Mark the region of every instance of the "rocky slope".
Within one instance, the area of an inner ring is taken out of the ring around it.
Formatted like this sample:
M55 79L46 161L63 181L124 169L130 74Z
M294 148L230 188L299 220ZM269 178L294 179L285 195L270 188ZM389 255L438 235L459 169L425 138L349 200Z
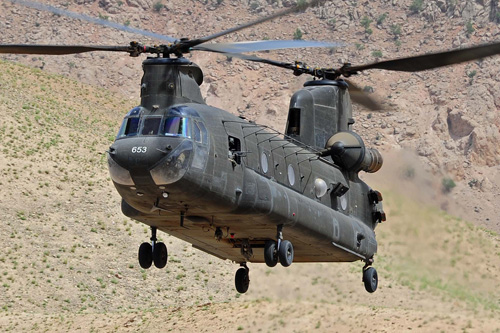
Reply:
M420 156L426 169L443 179L449 178L459 185L447 199L462 203L455 213L500 231L499 210L495 203L500 192L499 158L500 95L499 56L443 69L414 74L372 71L354 78L356 83L385 101L390 111L383 113L357 112L355 129L362 134L367 142L383 150L408 149ZM347 46L333 50L287 50L263 54L267 57L287 61L301 60L313 65L339 66L345 61L360 64L393 57L400 57L494 41L498 39L498 4L493 1L390 1L328 1L322 6L310 9L305 13L281 18L225 37L220 40L291 39L298 28L305 39L343 41ZM123 1L119 0L82 0L73 2L44 1L61 8L175 37L198 37L220 31L291 5L295 1L191 1L187 7L184 1L155 2L150 0ZM202 87L208 103L282 130L285 124L289 97L307 78L297 78L283 70L236 60L231 61L218 55L197 52L191 58L205 69L205 82ZM125 45L131 40L158 42L147 38L57 15L20 6L7 1L0 4L0 30L3 34L1 43L92 43ZM139 59L96 52L91 54L55 57L41 56L4 56L9 59L69 76L87 83L112 89L136 101L141 72Z

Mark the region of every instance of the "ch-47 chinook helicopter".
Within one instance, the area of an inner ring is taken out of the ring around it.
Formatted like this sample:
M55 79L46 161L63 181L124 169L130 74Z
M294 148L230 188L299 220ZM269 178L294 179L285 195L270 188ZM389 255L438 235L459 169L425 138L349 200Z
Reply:
M378 284L378 274L371 265L378 246L373 229L385 219L379 192L372 189L357 176L360 171L375 172L382 166L382 158L378 150L366 148L361 137L354 132L349 88L354 89L353 100L374 109L378 105L351 83L343 79L367 69L379 69L413 72L474 60L500 53L500 43L379 62L361 66L346 64L339 68L313 68L299 62L289 63L259 58L242 52L299 47L331 47L339 44L313 41L267 41L232 43L206 43L216 38L305 8L288 9L258 20L199 39L179 39L163 36L170 44L157 46L144 46L133 41L129 46L25 45L0 45L0 53L61 55L95 51L127 52L134 58L145 52L154 55L143 61L144 73L141 84L141 103L126 114L115 141L108 150L109 171L114 184L122 199L122 210L125 215L151 226L151 241L140 245L138 255L141 268L164 267L167 263L167 247L156 239L158 229L190 243L196 248L223 259L229 259L241 265L235 276L236 290L241 293L247 292L250 280L247 262L265 263L272 268L279 262L286 267L295 262L339 262L364 261L363 280L367 292L375 292ZM203 81L203 73L199 67L183 56L192 51L209 51L292 70L295 75L308 74L314 77L291 97L285 134L248 121L223 110L206 105L199 88ZM10 1L93 22L98 21L86 16L22 0Z

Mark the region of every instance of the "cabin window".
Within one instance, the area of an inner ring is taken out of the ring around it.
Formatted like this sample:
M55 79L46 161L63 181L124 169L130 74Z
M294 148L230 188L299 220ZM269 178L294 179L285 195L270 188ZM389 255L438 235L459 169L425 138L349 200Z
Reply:
M153 117L145 117L143 122L143 126L141 132L142 135L157 135L158 133L161 121L161 117L155 117L157 116Z
M231 156L232 160L238 164L241 164L241 143L239 139L235 137L231 136L228 137L229 152L230 156Z
M290 108L289 113L288 123L287 134L290 135L300 135L300 108Z
M167 117L164 124L163 134L167 136L179 136L184 137L191 138L191 130L189 124L189 118L174 116L172 117Z

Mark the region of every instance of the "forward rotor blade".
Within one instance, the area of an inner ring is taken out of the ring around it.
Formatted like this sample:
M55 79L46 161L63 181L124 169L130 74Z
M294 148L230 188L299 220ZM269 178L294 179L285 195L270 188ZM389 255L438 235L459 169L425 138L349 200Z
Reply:
M236 53L263 51L281 49L297 48L322 47L338 47L343 46L346 44L335 42L309 41L302 40L265 40L261 41L238 42L230 43L220 43L206 44L193 47L192 50L198 50L215 52Z
M0 45L0 53L21 54L34 54L57 55L61 55L81 53L96 51L128 52L130 52L130 46L94 46L72 45L4 45Z
M189 47L193 47L203 43L205 43L216 38L235 32L236 32L261 23L272 20L279 17L296 12L303 11L309 7L319 4L323 0L311 0L310 2L302 5L296 5L288 9L283 10L271 15L249 22L236 27L231 28L208 36L197 39L191 40L186 41L184 45Z
M248 61L260 63L264 63L283 68L291 69L293 68L293 64L284 62L267 59L263 58L260 58L256 56L237 53L222 52L212 51L223 55L224 55L228 57L232 57Z
M176 38L155 33L145 30L135 28L123 25L117 23L102 19L91 17L84 14L75 13L67 10L65 10L48 5L38 3L27 0L7 0L15 4L23 5L23 6L53 13L58 15L62 15L68 17L81 20L95 24L109 27L123 31L157 39L170 42L175 42Z
M366 65L341 68L340 73L349 75L358 72L370 69L380 69L396 71L414 72L426 70L460 63L482 58L498 54L500 54L500 42L495 43L486 44L473 47L423 55L378 62Z
M345 80L349 86L349 94L353 102L361 105L370 110L375 111L382 110L383 108L381 104L371 97L362 89L349 80Z

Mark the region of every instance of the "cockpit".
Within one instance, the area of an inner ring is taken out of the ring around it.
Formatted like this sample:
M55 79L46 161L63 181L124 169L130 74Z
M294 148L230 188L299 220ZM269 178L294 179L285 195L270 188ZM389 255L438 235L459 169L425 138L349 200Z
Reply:
M202 119L196 110L188 106L174 106L165 111L149 112L145 108L138 106L129 111L125 117L118 133L116 140L110 148L108 159L111 176L115 183L128 186L137 185L144 180L145 171L149 172L154 183L158 185L172 184L182 178L189 168L204 170L208 159L209 145L209 135ZM133 178L136 172L137 178Z

